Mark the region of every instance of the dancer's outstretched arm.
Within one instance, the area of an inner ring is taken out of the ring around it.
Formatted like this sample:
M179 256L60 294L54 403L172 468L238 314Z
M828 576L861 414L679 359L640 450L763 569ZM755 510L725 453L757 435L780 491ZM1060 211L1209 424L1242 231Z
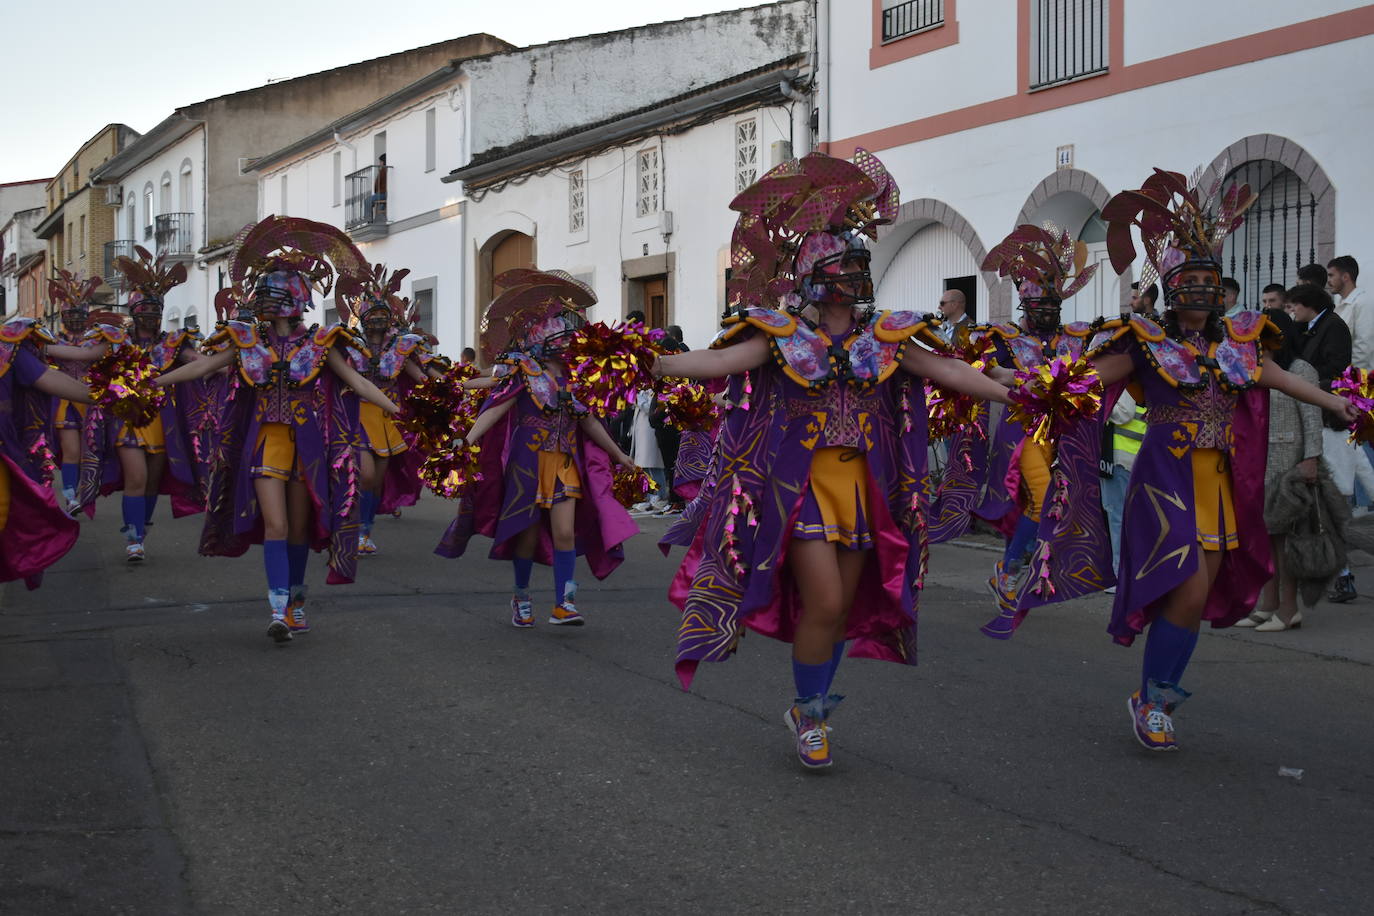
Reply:
M1359 411L1351 403L1341 396L1327 392L1290 373L1271 361L1267 361L1263 364L1258 384L1262 387L1278 390L1298 400L1314 405L1330 412L1349 422L1353 422L1359 415Z
M1092 362L1103 385L1108 387L1129 377L1134 371L1134 362L1130 354L1119 353L1095 358Z
M494 376L479 376L462 382L461 387L466 390L471 390L491 388L496 386L501 379Z
M161 375L154 379L154 384L160 387L164 387L198 379L231 365L236 358L235 348L229 347L215 354L183 364L176 369Z
M747 371L763 365L768 359L769 339L761 333L742 341L719 350L700 350L660 356L655 359L652 371L657 378L665 376L698 379L718 378Z
M902 368L909 373L928 379L947 389L971 395L979 399L1007 404L1011 402L1006 389L1002 384L986 376L979 370L957 358L943 356L915 347L908 347L902 359Z
M34 380L33 387L44 393L70 401L82 403L92 403L90 396L89 389L79 381L57 370L49 368Z
M476 443L495 423L509 412L516 402L517 398L510 398L502 403L481 412L465 437L457 440L458 444L465 443L469 444Z
M597 418L589 415L581 418L580 425L585 434L596 444L604 450L616 463L631 469L635 469L636 465L630 457L623 452L610 436Z
M361 398L381 408L385 413L393 415L399 412L399 408L378 388L355 370L337 347L332 347L328 353L327 364L343 382Z
M45 355L51 358L77 362L93 362L101 358L109 351L109 344L106 340L91 347L82 347L59 344L50 344L43 348Z

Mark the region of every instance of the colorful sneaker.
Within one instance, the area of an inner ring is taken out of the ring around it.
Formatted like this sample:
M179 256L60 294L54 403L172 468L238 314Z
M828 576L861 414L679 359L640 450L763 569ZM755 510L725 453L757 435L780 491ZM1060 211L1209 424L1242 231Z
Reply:
M798 698L793 707L796 711L796 750L799 761L808 769L819 769L831 766L833 762L829 751L828 734L824 713L826 699L818 695L808 698ZM792 711L789 709L788 720L792 719Z
M360 534L358 545L358 554L364 556L369 556L377 553L377 547L371 538L369 534Z
M144 561L145 557L145 550L143 544L138 541L129 541L126 545L126 562L133 563L138 563Z
M269 604L271 608L271 620L266 634L278 643L284 643L292 639L292 632L287 619L287 610L289 603L289 592L285 589L270 589L269 594Z
M799 735L801 731L801 713L799 708L795 703L784 712L784 723L795 735ZM824 726L825 730L828 734L833 733L833 727L829 725L827 720ZM837 701L842 698L832 694L831 699Z
M304 588L292 592L290 599L285 609L284 618L289 630L293 633L303 633L311 631L305 614L306 596Z
M532 605L528 597L514 596L511 601L511 622L513 626L520 628L532 628L535 624L532 609Z
M586 622L577 610L574 601L577 586L575 582L569 581L565 587L563 599L551 612L548 622L555 625L580 626Z
M993 575L988 579L988 588L997 601L999 611L998 616L979 628L988 637L998 639L1010 639L1016 629L1018 596L1020 585L1020 573L1010 573L1006 572L1001 561L996 564Z
M1139 690L1133 693L1128 700L1128 708L1130 712L1136 737L1142 746L1153 751L1177 751L1178 746L1171 714L1190 694L1173 685L1163 684L1151 680L1146 695L1143 699Z

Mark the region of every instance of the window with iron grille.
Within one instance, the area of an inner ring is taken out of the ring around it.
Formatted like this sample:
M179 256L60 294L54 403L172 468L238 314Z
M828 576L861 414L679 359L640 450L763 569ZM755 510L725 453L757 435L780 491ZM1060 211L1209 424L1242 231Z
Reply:
M750 118L735 123L735 189L738 194L756 181L758 173L758 123L756 119Z
M1031 5L1030 90L1042 89L1107 72L1109 67L1108 50L1107 0L1033 0Z
M1241 285L1240 303L1250 308L1258 308L1265 284L1276 283L1289 287L1295 284L1297 271L1300 267L1317 261L1315 233L1317 202L1309 187L1296 172L1273 160L1252 160L1241 165L1228 175L1225 185L1244 183L1257 190L1258 199L1248 212L1242 225L1225 240L1222 257L1224 271Z
M659 211L660 202L659 149L657 147L639 151L637 158L637 215L642 217Z
M883 0L882 9L882 40L886 42L944 24L944 0Z
M568 174L569 183L568 187L569 231L573 233L582 233L585 227L585 206L586 202L585 171L577 168Z

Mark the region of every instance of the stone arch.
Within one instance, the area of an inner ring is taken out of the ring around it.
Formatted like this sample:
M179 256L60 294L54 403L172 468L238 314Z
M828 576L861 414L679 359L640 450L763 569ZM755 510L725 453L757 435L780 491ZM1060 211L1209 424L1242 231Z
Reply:
M1336 189L1324 169L1301 145L1289 138L1271 134L1255 134L1234 142L1217 155L1204 172L1200 185L1205 188L1219 178L1225 179L1248 163L1271 162L1292 171L1305 186L1314 201L1311 252L1316 263L1324 265L1335 256L1335 223ZM1262 188L1253 188L1258 194Z
M1029 223L1041 210L1071 195L1076 195L1084 204L1080 207L1060 211L1073 213L1074 225L1063 224L1070 221L1057 212L1050 217L1064 229L1074 234L1093 212L1100 212L1113 195L1092 173L1072 168L1056 170L1039 182L1028 197L1016 219L1017 226ZM1129 309L1133 270L1128 268L1121 276L1118 305L1123 312Z
M1006 321L1011 315L1011 295L1010 284L999 279L996 273L980 269L988 250L969 222L957 211L944 202L931 198L919 198L902 204L893 222L879 228L878 240L872 251L871 271L877 286L904 245L920 231L933 224L943 225L955 234L969 250L989 291L987 314L990 321Z

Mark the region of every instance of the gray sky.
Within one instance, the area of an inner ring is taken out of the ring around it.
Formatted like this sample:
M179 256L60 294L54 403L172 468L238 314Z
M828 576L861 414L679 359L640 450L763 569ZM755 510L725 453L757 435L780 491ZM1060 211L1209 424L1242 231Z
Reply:
M6 33L0 140L0 183L51 177L83 143L107 123L120 122L145 133L177 107L208 98L468 34L487 32L519 46L754 5L764 0L398 0L366 3L361 0L239 0L205 5L191 0L130 0L120 3L68 0L58 3L4 1L3 23Z

